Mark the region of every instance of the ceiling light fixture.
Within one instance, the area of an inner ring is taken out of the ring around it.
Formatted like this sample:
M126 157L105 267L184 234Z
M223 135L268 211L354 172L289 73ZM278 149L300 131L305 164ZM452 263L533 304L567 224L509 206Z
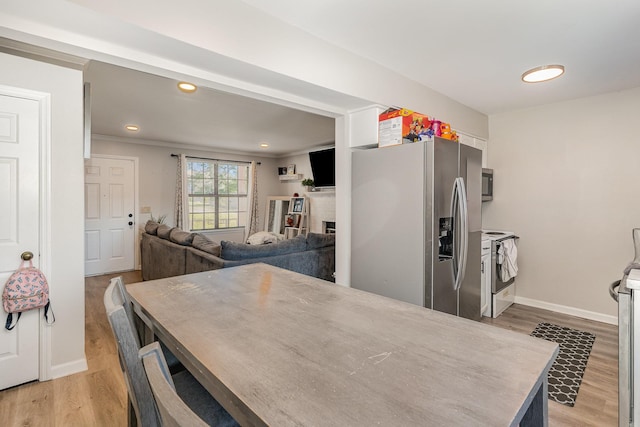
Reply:
M522 74L522 81L529 83L534 83L546 81L553 79L560 76L564 73L565 69L563 65L546 65L544 66L540 66L529 70Z
M191 83L185 82L178 82L178 87L182 92L187 93L192 93L196 91L197 87L197 86Z
M268 148L269 146L269 144L265 143L261 143L260 146L262 148Z
M140 128L136 125L127 125L126 124L125 129L132 132L137 132L139 129Z

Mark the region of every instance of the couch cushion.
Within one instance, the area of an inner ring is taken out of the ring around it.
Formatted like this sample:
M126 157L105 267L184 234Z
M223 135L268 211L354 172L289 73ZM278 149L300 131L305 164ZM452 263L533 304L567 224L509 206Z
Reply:
M174 228L169 226L165 224L160 224L157 229L157 236L166 240L169 240L171 230Z
M150 220L149 219L145 225L145 232L148 234L152 235L156 235L157 233L157 229L160 224L154 221Z
M173 228L170 232L170 241L185 246L190 246L194 237L194 234L182 230L178 228Z
M335 234L326 234L312 233L308 233L307 240L307 250L317 249L330 246L335 246Z
M205 236L201 234L195 233L193 239L191 246L195 248L219 257L221 253L221 248L220 244L209 239Z
M302 235L295 238L276 243L264 245L252 245L227 241L221 241L221 258L228 260L240 260L258 258L292 253L296 252L305 251L306 247L306 237Z

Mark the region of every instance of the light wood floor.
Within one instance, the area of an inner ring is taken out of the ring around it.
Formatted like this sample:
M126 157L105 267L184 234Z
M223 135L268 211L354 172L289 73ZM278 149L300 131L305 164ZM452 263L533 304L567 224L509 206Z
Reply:
M522 333L529 334L540 322L546 322L593 333L596 337L581 384L574 408L549 400L549 426L576 426L587 427L618 426L618 330L617 326L579 318L545 310L514 304L496 319L483 318L483 322Z
M89 370L84 372L46 382L33 382L0 392L0 426L126 426L126 389L116 350L116 345L107 318L102 298L111 277L122 275L126 284L141 281L140 271L118 274L92 277L85 279L85 351Z
M110 278L116 274L86 278L86 354L89 371L42 383L34 382L0 392L0 426L126 426L126 391L119 364L114 340L107 321L102 299ZM484 319L485 323L527 334L540 322L549 322L594 333L596 337L576 403L573 409L549 400L549 426L617 426L617 327L548 311L514 304L497 319ZM142 280L139 272L122 273L125 283L132 283Z

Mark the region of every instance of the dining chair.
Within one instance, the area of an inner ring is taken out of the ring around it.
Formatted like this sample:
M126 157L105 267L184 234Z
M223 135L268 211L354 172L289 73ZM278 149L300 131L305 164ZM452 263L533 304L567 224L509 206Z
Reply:
M141 349L139 355L142 360L152 392L155 398L163 426L169 427L190 426L199 427L208 425L230 427L239 425L229 414L192 376L182 372L176 375L171 376L162 352L158 343L154 342ZM190 392L180 396L176 390L188 388Z
M121 276L111 279L111 280L116 282L117 293L115 297L117 298L117 303L123 305L132 328L135 332L138 341L138 345L142 346L146 341L144 337L144 328L138 328L139 324L136 321L136 317L139 317L143 324L150 325L150 320L141 313L134 313L133 306L131 299L127 291L123 280ZM173 374L185 369L184 367L174 354L161 342L160 344L166 361L171 373Z
M134 414L130 413L130 422L145 427L154 427L163 425L158 409L142 360L139 355L140 347L137 334L127 316L121 291L118 287L118 280L112 280L104 295L104 304L117 345L129 397ZM210 394L186 369L171 376L176 392L193 411L210 425L217 425L225 427L238 425L235 421L226 411ZM161 359L166 367L166 362L159 343L155 342L150 345L159 350ZM170 372L168 366L165 372Z
M129 398L135 414L135 418L129 412L129 424L133 423L137 420L137 425L153 427L161 425L154 398L138 353L140 348L138 338L126 313L122 296L118 289L117 280L112 280L104 295L104 303L107 314L116 342Z

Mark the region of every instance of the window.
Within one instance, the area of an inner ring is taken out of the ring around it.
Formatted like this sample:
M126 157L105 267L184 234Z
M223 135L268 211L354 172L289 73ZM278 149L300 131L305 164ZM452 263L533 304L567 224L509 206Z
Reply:
M248 216L248 189L249 165L200 159L188 160L187 169L187 182L188 204L187 225L191 231L223 229L246 226Z

